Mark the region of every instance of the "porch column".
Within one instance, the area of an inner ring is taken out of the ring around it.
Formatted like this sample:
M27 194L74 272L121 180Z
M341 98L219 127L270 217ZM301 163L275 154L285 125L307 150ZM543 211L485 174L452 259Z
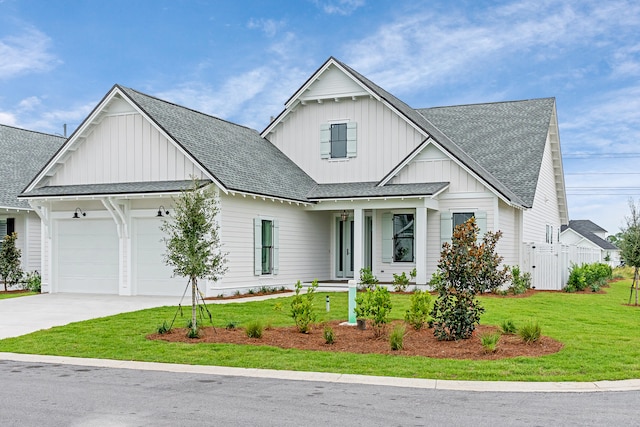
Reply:
M416 274L416 284L421 285L426 285L428 281L427 274L427 242L428 238L427 233L427 207L416 207L415 226L415 252Z
M359 281L360 271L364 265L364 223L363 208L354 208L354 236L353 255L354 263L353 267L354 269L354 279Z

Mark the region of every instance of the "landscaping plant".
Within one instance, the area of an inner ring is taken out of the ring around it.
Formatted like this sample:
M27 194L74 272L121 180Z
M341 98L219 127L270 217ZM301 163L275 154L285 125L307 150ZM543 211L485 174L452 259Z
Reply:
M306 294L301 294L302 285L299 279L295 286L295 293L291 303L291 316L293 319L299 332L304 333L309 333L311 326L311 324L315 322L317 317L313 307L315 292L318 286L318 281L314 280L311 285L307 290Z
M360 319L370 319L376 336L381 336L389 319L390 312L392 308L391 298L389 290L385 286L376 285L374 290L368 289L356 297L356 317Z
M245 329L245 334L246 332L247 337L257 339L262 338L264 328L263 324L259 321L257 320L253 320L248 323Z
M631 286L631 291L629 297L629 305L635 288L635 306L639 303L638 298L640 258L640 206L636 206L631 198L629 204L631 215L626 217L626 226L622 230L621 241L618 243L621 250L621 255L626 264L634 268L633 279Z
M17 233L14 232L4 237L2 245L0 248L0 277L4 284L4 290L8 291L8 285L14 285L18 283L22 277L23 273L20 262L21 254L21 250L16 247Z
M527 272L522 273L518 265L511 267L511 284L508 290L514 295L524 294L531 286L531 273Z
M164 240L166 244L166 252L164 257L166 264L172 266L174 275L188 278L191 286L192 305L191 328L191 335L197 335L197 327L196 310L199 293L198 280L205 278L216 281L226 272L225 261L226 254L220 250L219 226L216 220L219 210L218 201L212 194L210 190L200 188L198 181L194 179L191 188L182 191L180 196L174 200L174 214L165 218L160 228L167 236Z
M477 300L475 295L487 292L493 292L502 286L509 278L508 267L498 268L503 258L495 253L495 248L502 232L487 232L480 243L477 240L478 228L473 217L464 223L457 226L454 231L451 244L444 242L438 266L439 272L442 280L435 284L435 289L439 293L433 308L434 326L434 334L440 340L454 340L470 338L484 310Z
M393 329L389 336L389 341L391 350L393 351L404 350L404 337L406 333L406 329L404 325L400 324L396 324Z
M431 295L429 292L416 289L411 296L410 304L410 308L406 311L404 319L409 324L416 330L423 329L424 325L429 323L433 320L430 313L431 313L433 304Z
M24 280L26 289L31 292L35 292L40 293L41 291L41 276L38 271L34 271L26 273Z
M329 326L324 326L323 333L323 337L325 341L325 343L330 345L335 343L335 334L333 329Z
M379 283L377 278L372 272L370 268L362 268L360 271L360 278L359 285L360 283L359 289L372 289Z
M496 353L499 341L501 334L496 332L497 333L485 333L480 336L482 346L485 353Z
M514 334L517 332L517 328L512 320L508 319L503 321L502 320L500 327L502 333L505 334L510 334L508 335Z
M393 281L394 291L397 292L405 292L409 284L410 280L407 276L405 272L401 272L403 273L399 275L395 273L393 273Z
M530 320L518 329L518 333L521 338L524 342L528 344L536 342L540 339L541 335L541 327L537 321Z

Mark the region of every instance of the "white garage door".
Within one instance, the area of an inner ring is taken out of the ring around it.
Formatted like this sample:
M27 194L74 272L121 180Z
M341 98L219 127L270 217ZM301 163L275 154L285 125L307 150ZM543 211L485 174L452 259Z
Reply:
M136 295L155 295L182 296L188 280L182 277L172 277L173 269L165 264L163 257L166 247L162 239L164 235L160 229L161 222L160 218L136 218L133 223L133 238L132 242L133 260L133 279Z
M58 291L63 292L96 293L117 294L119 286L118 280L119 264L118 238L115 224L112 219L95 219L83 218L81 219L58 220L56 226L57 279Z

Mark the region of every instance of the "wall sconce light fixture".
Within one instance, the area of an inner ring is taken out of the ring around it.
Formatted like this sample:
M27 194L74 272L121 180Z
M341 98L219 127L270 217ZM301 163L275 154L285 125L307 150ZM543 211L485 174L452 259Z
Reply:
M341 217L341 221L346 222L349 217L349 215L347 211L345 210L344 209L340 216Z
M84 212L78 207L79 208L76 208L72 217L72 218L76 219L80 218L80 215L84 217L86 216L86 213Z
M162 217L165 215L169 215L169 211L165 209L165 207L161 205L162 206L159 206L156 217Z

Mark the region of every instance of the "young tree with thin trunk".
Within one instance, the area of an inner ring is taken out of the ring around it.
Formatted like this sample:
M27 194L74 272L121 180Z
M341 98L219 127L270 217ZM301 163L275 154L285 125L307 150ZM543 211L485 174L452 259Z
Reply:
M210 189L201 188L197 180L193 180L192 186L188 190L183 190L180 196L174 200L174 214L165 219L160 229L168 235L165 239L166 247L165 260L166 264L172 266L174 274L180 276L188 278L191 286L192 298L191 336L197 336L198 332L197 323L198 279L206 279L217 281L226 273L226 253L221 252L221 245L219 235L219 226L216 219L219 209L219 203L217 197L213 195Z
M622 228L621 238L618 243L621 250L621 255L627 265L634 267L634 276L631 287L629 304L635 287L635 305L638 305L638 289L640 261L640 202L637 206L631 198L629 201L630 215L626 217L626 227Z
M16 247L17 233L13 232L13 233L4 237L0 251L0 277L3 281L4 285L4 290L8 291L8 285L16 284L23 277L23 272L20 264L21 250Z

